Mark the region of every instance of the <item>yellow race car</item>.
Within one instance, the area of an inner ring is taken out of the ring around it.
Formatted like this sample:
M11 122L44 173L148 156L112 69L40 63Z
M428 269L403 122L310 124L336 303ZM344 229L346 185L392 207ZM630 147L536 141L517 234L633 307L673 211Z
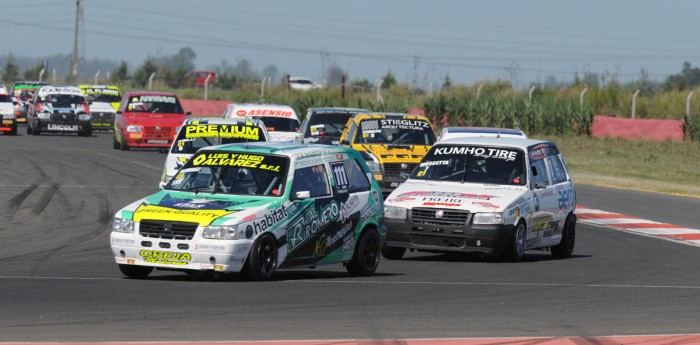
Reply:
M89 103L89 109L92 116L92 123L93 129L103 129L108 130L113 128L114 124L115 114L121 101L122 96L119 89L115 86L109 85L79 85L80 91L86 96Z
M405 181L436 140L433 128L429 120L421 115L413 115L397 113L360 113L351 118L346 125L340 140L342 145L351 147L361 152L374 176L381 186L382 193L386 197L403 182Z

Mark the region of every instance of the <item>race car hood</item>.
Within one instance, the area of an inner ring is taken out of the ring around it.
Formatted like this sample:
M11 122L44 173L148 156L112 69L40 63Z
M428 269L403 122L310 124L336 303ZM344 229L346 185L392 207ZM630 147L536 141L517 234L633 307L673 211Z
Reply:
M297 143L301 143L302 139L302 134L297 132L277 131L269 131L268 133L270 137L270 141L275 142L284 142Z
M14 114L14 105L10 102L1 102L0 105L0 115L10 114Z
M94 112L98 112L102 113L105 112L110 113L114 113L115 111L111 103L105 102L94 102L90 104L89 109L91 113Z
M214 225L232 225L246 221L257 213L267 210L275 201L265 197L221 195L204 193L177 192L165 190L133 203L118 212L116 216L138 222L144 219L169 221L196 222L201 226Z
M431 207L449 209L467 210L471 212L503 212L515 206L530 197L527 188L523 186L513 186L450 182L429 182L414 180L408 180L391 193L385 202L386 205L402 207L410 209L416 207Z
M370 152L376 156L382 164L387 163L419 163L423 157L429 150L431 146L414 145L398 147L394 147L384 144L361 144L359 145L354 145L354 148Z
M136 114L125 114L125 120L130 124L144 125L155 124L174 126L179 126L186 118L184 114L163 114L141 113Z

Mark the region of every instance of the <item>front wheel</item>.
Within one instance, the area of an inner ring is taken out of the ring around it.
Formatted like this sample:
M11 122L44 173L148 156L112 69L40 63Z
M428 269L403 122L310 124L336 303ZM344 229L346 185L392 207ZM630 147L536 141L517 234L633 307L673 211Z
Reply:
M129 150L129 147L127 143L125 138L122 138L122 140L120 144L120 147L121 151L125 151Z
M503 258L507 260L516 262L521 260L525 254L526 242L526 227L524 222L520 221L517 225L515 229L507 247L502 255Z
M88 137L92 136L92 130L90 129L86 129L85 131L77 133L80 135L78 136Z
M380 258L380 244L379 237L376 231L372 229L368 229L362 233L358 241L352 260L346 265L346 269L351 276L372 276L377 269Z
M120 144L117 140L116 137L116 132L115 135L113 137L113 149L115 150L119 150L121 145Z
M270 235L264 235L255 241L249 255L247 270L252 279L261 281L271 279L277 267L278 251L277 245L275 239Z
M550 248L552 257L559 259L568 258L573 254L575 243L575 233L576 219L574 215L569 215L566 220L564 227L562 231L562 235L561 242L557 245Z
M123 274L128 277L133 278L141 279L145 278L153 271L153 267L141 266L133 265L119 264L119 268L122 273Z

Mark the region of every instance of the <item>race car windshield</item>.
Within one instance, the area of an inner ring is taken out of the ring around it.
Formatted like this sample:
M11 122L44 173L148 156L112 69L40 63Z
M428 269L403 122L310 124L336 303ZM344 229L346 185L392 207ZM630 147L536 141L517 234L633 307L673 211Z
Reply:
M264 123L268 131L279 131L294 132L298 131L299 127L299 121L295 119L279 117L261 116L254 116L251 118L262 120Z
M315 115L310 118L308 127L306 130L305 137L332 138L336 140L340 138L346 123L354 114L343 113L341 114L325 114Z
M135 96L130 99L127 108L129 112L151 113L166 114L180 114L184 113L179 101L175 96L162 96L152 95L144 96Z
M117 94L116 95L110 94L92 94L88 96L88 100L92 102L118 103L122 100L121 96Z
M479 183L513 185L526 186L526 177L524 163L524 153L519 149L496 147L458 145L450 146L445 145L432 148L411 175L409 179L439 181L446 182Z
M197 154L185 164L164 188L168 190L218 194L267 196L272 197L279 197L284 194L285 178L289 162L287 157L272 155L249 154L215 151L205 151Z
M252 142L265 141L264 133L260 127L249 125L221 124L194 124L184 126L179 132L174 144L171 149L171 153L180 154L192 154L201 148L214 145L231 143Z
M419 120L411 120L400 118L386 118L384 119L368 119L361 121L355 139L355 144L383 144L391 146L433 145L435 141L435 136L430 125L427 121Z
M49 104L55 108L64 107L70 107L74 105L80 105L84 103L85 99L83 96L75 95L59 94L54 95L48 95L40 97L39 101L44 104Z

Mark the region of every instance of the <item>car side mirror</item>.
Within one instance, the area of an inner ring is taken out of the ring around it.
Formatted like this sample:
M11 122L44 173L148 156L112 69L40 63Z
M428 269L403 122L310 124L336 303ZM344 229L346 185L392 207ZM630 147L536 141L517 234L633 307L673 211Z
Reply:
M535 188L538 189L543 189L547 187L547 185L545 183L539 182L535 184Z
M342 145L350 145L350 142L347 140L343 140L339 143Z
M185 115L187 116L189 116L193 113L191 112L186 112Z
M310 192L311 191L300 191L295 193L295 199L300 200L308 199L311 197Z
M118 110L117 112L116 110L116 114L122 114L122 111Z

